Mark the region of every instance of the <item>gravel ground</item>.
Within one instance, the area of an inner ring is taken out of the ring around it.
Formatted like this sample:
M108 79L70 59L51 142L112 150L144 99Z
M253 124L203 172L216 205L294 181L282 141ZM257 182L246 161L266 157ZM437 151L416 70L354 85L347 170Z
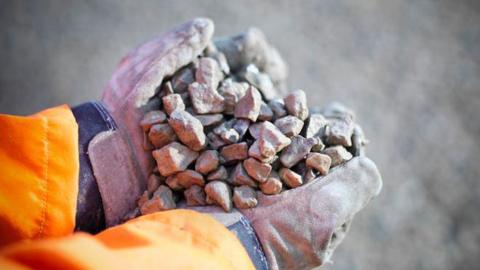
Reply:
M384 192L358 216L349 235L333 257L334 262L325 269L473 269L480 265L480 165L480 148L477 141L480 136L480 3L475 1L335 1L164 1L71 1L0 1L0 113L28 114L59 103L75 104L97 98L119 59L132 47L173 26L196 16L209 16L215 21L218 35L233 34L254 25L262 29L278 48L290 65L290 86L304 89L309 97L309 103L321 105L333 100L339 100L352 107L371 142L367 153L378 165L384 177Z

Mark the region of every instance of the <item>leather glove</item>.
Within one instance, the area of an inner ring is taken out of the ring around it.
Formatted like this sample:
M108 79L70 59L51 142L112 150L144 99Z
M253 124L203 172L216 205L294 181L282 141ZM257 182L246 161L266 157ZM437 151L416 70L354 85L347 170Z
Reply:
M268 262L269 269L309 269L317 267L329 261L334 250L343 239L349 228L355 214L363 208L374 197L380 192L382 185L382 180L376 165L369 159L365 157L356 157L344 164L333 168L326 176L318 178L300 187L283 192L277 195L266 195L257 191L258 204L255 208L235 210L231 213L226 213L218 207L212 206L190 208L198 211L208 213L228 227L232 227L244 217L250 222L257 236ZM249 250L250 257L256 251ZM265 268L256 262L257 268Z
M146 180L153 167L153 161L150 150L143 148L143 134L139 123L145 112L154 104L147 103L156 93L158 87L164 78L171 75L180 68L193 61L205 48L210 40L213 33L213 23L208 19L198 18L184 24L153 40L139 46L122 59L103 92L102 100L107 112L104 117L112 117L115 124L111 129L99 133L89 142L88 153L93 172L97 182L103 204L106 227L118 224L124 215L130 211L136 200L146 188Z

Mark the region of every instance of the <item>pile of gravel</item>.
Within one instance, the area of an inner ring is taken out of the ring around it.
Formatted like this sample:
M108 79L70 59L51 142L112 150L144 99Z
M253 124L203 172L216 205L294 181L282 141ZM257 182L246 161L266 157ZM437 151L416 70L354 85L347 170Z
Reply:
M274 195L313 181L321 181L331 168L338 166L356 156L363 155L364 138L360 127L354 123L355 115L340 104L332 104L323 109L309 109L304 91L296 89L280 99L278 89L284 89L287 67L275 48L269 45L262 33L256 29L251 29L237 36L220 39L213 43L194 61L163 81L155 98L159 105L157 109L146 113L140 124L145 134L145 148L151 150L157 165L148 179L148 187L137 202L138 207L125 219L154 212L176 208L178 201L185 200L187 206L215 204L230 212L233 206L240 208L251 208L257 205L257 190L267 195Z

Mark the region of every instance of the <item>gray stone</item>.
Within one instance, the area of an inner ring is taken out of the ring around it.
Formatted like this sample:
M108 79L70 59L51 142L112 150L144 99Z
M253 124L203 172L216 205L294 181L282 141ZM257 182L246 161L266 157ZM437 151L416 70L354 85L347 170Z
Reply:
M211 132L207 134L208 139L208 143L209 147L216 150L225 145L226 145L225 141L219 136L212 132Z
M267 179L270 174L272 167L270 164L263 163L254 158L249 158L243 161L243 166L248 175L254 179L259 182L263 182Z
M207 114L203 115L194 115L194 117L198 119L204 127L208 127L220 124L223 120L224 118L222 114Z
M260 108L260 113L257 120L264 121L271 121L273 118L274 114L272 110L266 103L262 101Z
M220 138L227 144L230 144L238 142L240 140L240 136L236 130L232 128L226 130L220 134Z
M207 150L203 152L202 152L198 158L197 158L195 166L195 170L200 173L206 175L211 172L215 170L216 170L219 165L219 155L217 151L213 150Z
M179 94L169 94L171 95L167 95L162 98L163 104L163 108L168 115L170 115L173 111L177 110L181 111L185 110L185 105L182 98Z
M232 205L232 196L230 187L224 182L218 181L213 181L206 184L205 188L206 198L206 203L216 204L220 206L227 212L231 211Z
M286 96L284 99L285 106L289 114L297 117L303 121L306 120L309 114L306 95L303 90L295 90Z
M321 175L325 175L328 174L332 161L330 157L330 156L324 154L316 153L309 153L306 160L306 165L310 168L312 168L318 171Z
M218 86L220 81L223 79L223 75L216 60L208 57L203 57L199 59L199 60L195 75L196 82L207 85L210 89L216 90Z
M234 114L236 118L248 119L255 122L259 116L262 99L260 94L256 88L252 86L250 86L243 97L241 98L235 106Z
M351 138L353 133L354 128L354 124L353 120L349 117L342 118L336 118L330 119L324 133L325 142L329 145L341 145L349 148L352 144Z
M275 124L282 133L288 137L290 137L298 135L302 130L304 123L303 121L298 118L294 116L289 115L284 117L276 119Z
M158 97L163 98L165 96L169 95L174 94L174 91L172 85L170 81L167 81L163 83L160 90L158 94Z
M244 185L245 186L234 187L233 194L233 202L236 208L241 209L246 209L255 207L258 203L256 193L254 189L248 186Z
M344 105L338 102L332 102L328 104L320 111L326 118L342 118L340 119L348 118L353 121L355 120L355 116L354 112L349 109Z
M228 173L225 167L223 166L219 166L216 170L210 173L207 177L207 181L211 181L218 180L223 181L228 179Z
M225 108L224 113L230 115L234 115L235 106L240 99L244 96L249 86L247 83L241 82L236 82L229 78L229 79L224 80L218 90L220 94L224 97L225 101Z
M235 120L232 127L239 135L239 136L241 140L248 130L250 125L250 121L247 119L235 119Z
M328 122L322 114L316 113L312 113L306 122L306 130L305 137L308 138L316 137L318 138L322 138L324 134L326 125L328 124Z
M271 109L274 115L274 119L279 118L287 115L287 111L286 111L283 99L278 98L270 101L269 101L268 105Z
M255 181L248 175L243 166L242 163L238 163L235 167L228 180L228 183L236 186L247 185L252 187L256 187L257 185Z
M144 215L160 211L168 210L176 208L175 200L174 202L173 198L173 194L171 190L166 185L161 185L155 192L150 200L144 203L140 208L142 215Z
M203 114L220 113L224 111L225 107L225 102L224 97L220 95L216 89L209 85L201 83L195 82L190 84L188 89L190 97L190 100L197 114Z
M300 161L305 158L305 157L310 151L313 146L317 144L317 138L305 138L299 135L293 137L290 145L284 149L280 157L280 160L283 166L287 168L290 168L296 164Z
M178 184L184 188L188 188L192 186L193 185L204 186L205 182L203 176L199 173L193 170L186 170L176 174L176 179L177 177Z
M277 97L278 94L270 78L267 74L260 72L256 66L250 63L241 74L244 79L252 85L256 87L261 93L265 100L269 101Z
M185 170L198 156L198 152L192 151L187 147L177 142L173 142L159 149L152 152L153 156L156 160L158 169L161 175L165 176L169 176L177 172Z
M287 186L291 188L295 188L302 185L303 183L302 176L287 168L282 168L279 172L280 177L282 180Z
M352 154L347 151L344 146L339 145L335 146L329 147L323 150L323 153L331 157L331 167L334 167L344 163L345 162L353 158Z
M303 175L303 178L306 183L308 183L316 179L318 175L318 174L315 170L311 168L307 168Z
M148 138L151 144L157 149L162 147L176 140L177 139L176 135L174 131L171 127L170 125L165 123L166 124L156 124L151 127L149 132L148 134Z
M195 151L199 151L205 147L206 143L206 137L203 131L203 127L200 121L193 116L189 113L185 111L180 111L176 110L170 115L169 124L173 129L180 140L182 142L190 148Z
M352 136L352 145L351 149L349 149L353 156L364 156L365 154L365 145L367 144L367 140L366 140L362 129L359 125L355 125L355 127Z
M240 142L242 143L238 143L225 146L221 149L221 155L226 163L231 163L229 162L243 160L247 158L248 158L248 146L246 142Z
M167 118L164 112L159 110L153 110L155 111L150 111L146 113L140 122L140 126L141 126L144 132L148 132L150 129L152 125L163 123L165 122Z
M206 195L203 188L197 185L194 185L184 191L184 195L187 207L188 206L201 206L206 205Z
M188 90L188 86L195 81L193 68L190 66L186 66L188 67L183 68L174 74L171 81L174 92L179 93L183 93L187 91Z

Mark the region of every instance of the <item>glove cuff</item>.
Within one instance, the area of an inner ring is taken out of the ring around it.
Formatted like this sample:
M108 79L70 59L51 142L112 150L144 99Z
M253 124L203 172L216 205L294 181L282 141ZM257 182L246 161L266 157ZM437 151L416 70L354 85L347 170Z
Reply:
M79 188L77 203L76 222L75 230L84 231L92 233L97 233L105 228L105 219L103 205L97 182L95 178L88 154L88 146L91 140L100 132L117 129L116 123L108 113L103 105L99 102L94 101L81 104L72 108L72 112L77 122L79 128L78 132L79 136L79 154L80 168L78 180Z
M264 253L261 245L253 228L248 220L244 216L240 214L239 219L234 223L226 227L235 234L242 244L247 252L254 265L257 270L265 270L269 269L267 260Z

